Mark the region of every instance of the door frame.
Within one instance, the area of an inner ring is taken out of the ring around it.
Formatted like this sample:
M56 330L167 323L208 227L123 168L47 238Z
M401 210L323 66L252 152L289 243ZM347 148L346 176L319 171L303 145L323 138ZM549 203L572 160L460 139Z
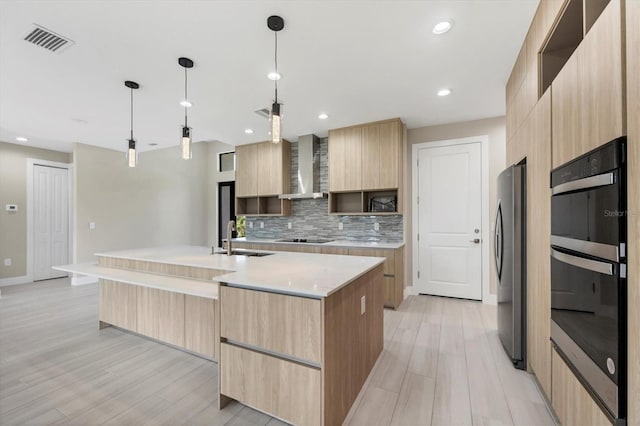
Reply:
M235 208L235 181L229 181L217 182L217 212L216 216L217 220L217 239L216 243L219 244L218 247L222 247L222 240L221 236L222 232L222 225L220 221L220 213L222 193L219 189L223 186L229 186L231 189L231 202L230 209L232 220L235 220L236 215ZM237 234L237 229L231 232L234 239Z
M418 224L419 220L418 197L418 154L421 149L480 143L481 151L481 224L483 230L481 236L481 264L482 272L481 276L482 298L483 303L496 305L498 296L490 293L490 273L489 244L492 234L489 211L489 138L486 134L477 136L419 143L412 145L412 191L411 195L412 203L412 248L412 282L417 284L417 275L419 263L418 255L419 247L417 237ZM412 285L411 294L418 294L416 287Z
M34 166L41 166L52 167L68 170L68 210L69 214L68 235L68 249L69 261L73 263L73 249L74 235L73 231L74 215L74 195L73 191L74 185L74 167L73 163L63 163L45 160L31 158L27 158L26 162L27 164L26 178L27 182L27 255L26 282L33 282L34 272L33 274L34 260L34 231L33 227L34 213Z

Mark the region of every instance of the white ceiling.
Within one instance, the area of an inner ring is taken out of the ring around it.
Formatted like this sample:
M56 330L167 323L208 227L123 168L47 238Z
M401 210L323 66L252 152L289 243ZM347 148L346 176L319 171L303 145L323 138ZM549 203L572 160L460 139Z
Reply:
M285 29L279 33L279 70L284 75L278 86L283 105L283 131L285 138L295 141L298 135L312 133L323 136L332 128L400 116L409 128L504 115L504 87L539 0L401 1L327 0L321 1L221 0L67 0L0 0L0 140L16 143L17 135L29 138L28 145L70 152L75 141L124 151L129 133L129 90L122 85L125 80L136 80L142 87L135 94L135 137L141 150L151 149L149 142L164 147L178 144L183 113L179 103L183 96L183 70L176 61L181 55L193 59L196 66L189 71L189 94L194 106L188 112L195 140L217 140L235 145L267 139L268 122L253 111L269 106L273 99L273 83L265 77L273 68L273 33L266 27L266 18L275 13L285 18ZM34 22L75 41L74 45L62 53L53 53L24 41ZM450 32L439 37L430 32L434 24L446 18L456 23ZM444 86L452 89L451 95L441 99L435 93ZM321 111L329 114L327 121L316 118ZM254 128L254 135L245 135L244 128Z

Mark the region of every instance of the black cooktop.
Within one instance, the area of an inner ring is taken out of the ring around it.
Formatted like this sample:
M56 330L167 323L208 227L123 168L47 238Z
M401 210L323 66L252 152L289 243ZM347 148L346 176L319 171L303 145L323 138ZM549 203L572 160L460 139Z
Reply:
M333 240L326 239L302 238L293 238L289 239L281 239L276 241L278 242L297 243L301 243L318 244L327 243L333 241Z

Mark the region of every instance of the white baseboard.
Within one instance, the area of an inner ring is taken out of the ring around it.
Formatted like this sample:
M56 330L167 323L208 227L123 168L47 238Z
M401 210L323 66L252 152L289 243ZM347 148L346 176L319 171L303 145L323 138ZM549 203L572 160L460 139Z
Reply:
M419 294L415 286L408 286L404 288L404 296L405 300L408 296L414 295L418 295ZM495 294L489 294L487 298L486 298L482 301L484 304L495 305L497 304L497 295Z
M31 282L31 279L27 276L26 275L24 276L5 278L0 279L0 287L14 285L23 284Z
M71 278L71 284L72 286L76 286L92 284L97 283L99 279L97 277L89 276L75 276Z

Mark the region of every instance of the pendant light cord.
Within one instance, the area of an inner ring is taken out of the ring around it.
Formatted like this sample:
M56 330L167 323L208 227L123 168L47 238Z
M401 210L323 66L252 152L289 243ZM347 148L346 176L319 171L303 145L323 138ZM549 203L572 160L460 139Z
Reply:
M131 140L133 140L133 120L134 118L133 113L134 115L133 108L133 88L130 89L131 95L131 115L130 119L131 135Z
M274 81L275 89L275 103L278 103L278 78L279 80L278 67L277 54L278 50L277 31L274 31L275 39L275 47L274 52L275 50L274 58L276 77Z
M184 109L185 117L185 126L183 127L188 127L187 116L187 109L188 95L187 86L188 88L187 81L187 67L184 67L185 73L185 89L184 87L185 93L185 105Z

